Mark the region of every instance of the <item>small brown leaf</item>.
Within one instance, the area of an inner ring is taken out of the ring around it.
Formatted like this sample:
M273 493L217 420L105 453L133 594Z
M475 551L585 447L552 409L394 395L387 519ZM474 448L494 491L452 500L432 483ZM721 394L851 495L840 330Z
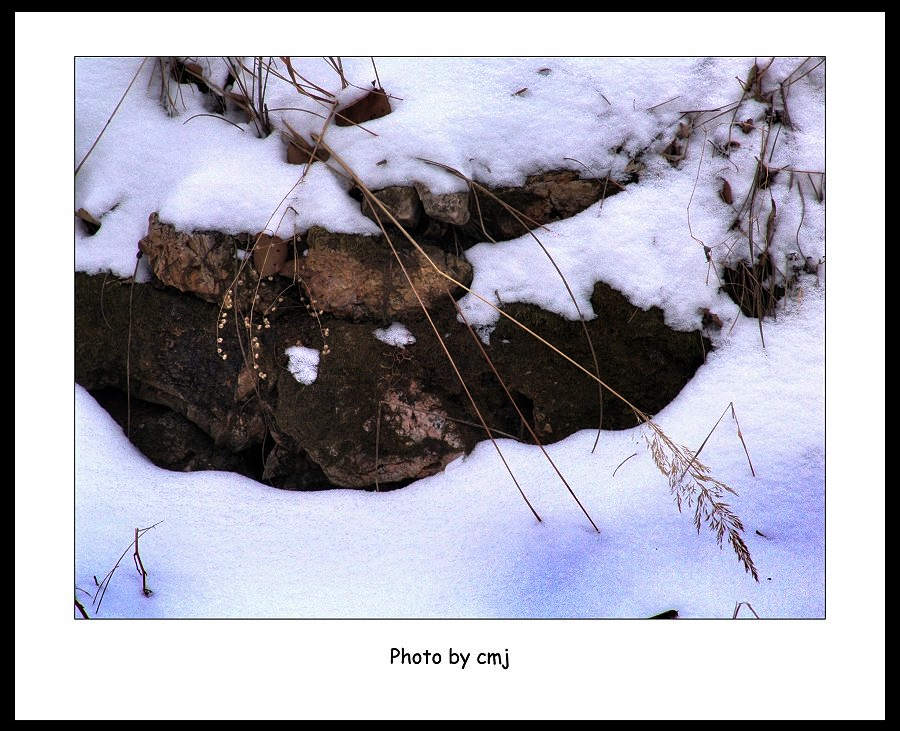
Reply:
M310 161L310 156L313 151L314 147L298 136L286 136L287 148L287 161L289 164L304 165ZM314 160L327 161L331 155L326 150L319 148L315 152Z
M261 277L271 276L277 272L287 259L288 251L287 242L279 238L263 233L257 239L253 251L253 263Z
M390 114L392 110L387 94L384 90L374 89L361 98L336 112L335 121L335 126L351 126L382 117Z
M720 330L723 325L721 318L716 314L712 312L707 308L702 309L702 324L704 328Z
M770 245L775 229L776 205L773 197L771 200L771 209L767 220L766 235L766 243Z
M547 67L543 67L545 68L538 69L537 72L539 74L545 76L549 75L551 73L551 69Z
M733 203L733 196L730 184L726 179L722 179L722 186L719 192L720 196L724 202L730 205Z
M80 208L75 212L75 216L83 222L88 235L93 235L98 231L101 226L101 222L86 210L84 208Z
M238 375L235 393L235 401L239 402L242 401L253 391L256 380L254 373L249 366L245 366Z
M527 92L528 88L529 87L524 87L512 93L512 96L520 96Z

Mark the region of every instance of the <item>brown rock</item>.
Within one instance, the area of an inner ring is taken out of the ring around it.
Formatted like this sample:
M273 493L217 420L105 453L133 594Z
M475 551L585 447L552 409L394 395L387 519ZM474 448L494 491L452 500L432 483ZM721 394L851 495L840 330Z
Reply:
M524 220L524 225L508 210L496 200L483 192L476 192L478 202L471 201L471 219L466 229L469 236L481 241L485 240L485 234L498 241L519 237L538 226L573 216L601 199L615 194L623 190L623 186L612 178L581 179L575 171L563 170L544 173L529 177L524 186L495 188L490 191L509 206L517 210Z
M465 225L470 219L469 203L469 191L455 192L443 194L434 194L423 184L416 182L415 187L421 201L426 215L436 220L455 225Z
M335 321L330 326L329 344L333 353L321 358L316 382L301 386L288 372L278 372L271 422L274 440L290 454L303 453L322 470L329 483L343 487L360 488L406 481L434 474L475 445L477 432L450 419L448 413L459 413L458 396L449 394L439 385L447 374L446 361L434 360L436 348L407 349L401 358L397 350L378 341L372 334L371 325ZM281 472L284 485L295 481L286 471L290 469L290 459L280 455L266 468L274 475ZM289 338L297 332L297 327L274 326L277 350L292 343Z
M414 228L418 225L422 211L422 206L415 188L407 186L391 186L386 188L373 192L376 197L389 208L392 214L404 228L408 230ZM377 222L374 214L367 198L365 196L361 202L361 210L364 215ZM387 226L391 223L380 207L377 211L382 224Z
M76 218L81 220L88 235L93 235L101 228L101 222L84 208L80 208L75 213Z
M335 234L314 226L307 234L308 254L297 261L299 274L315 301L314 306L329 313L354 320L396 318L412 312L420 312L419 303L383 237ZM398 249L401 258L425 306L446 301L446 290L455 291L454 285L438 273L418 251L407 248ZM466 260L430 246L422 246L426 253L441 270L467 286L472 282L472 267Z
M190 292L207 301L219 301L231 283L234 272L234 248L231 237L215 232L201 232L190 234L177 231L173 225L160 223L158 214L154 212L149 217L148 234L138 242L140 251L146 256L155 276L162 282L183 292Z

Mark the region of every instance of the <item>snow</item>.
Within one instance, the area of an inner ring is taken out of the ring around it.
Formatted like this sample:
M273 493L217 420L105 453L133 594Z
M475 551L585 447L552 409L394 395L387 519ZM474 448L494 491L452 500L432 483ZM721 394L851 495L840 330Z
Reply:
M584 431L546 448L601 529L595 533L537 448L501 439L503 453L544 521L535 522L488 441L442 472L395 492L282 492L232 474L172 474L150 465L88 394L76 386L76 584L85 589L109 569L137 528L164 521L140 541L154 594L144 598L127 566L115 574L99 615L109 617L641 617L676 608L682 617L730 617L736 603L747 600L762 617L824 617L824 275L803 274L763 332L724 295L703 251L707 245L715 262L732 263L748 254L730 225L753 177L763 129L731 132L737 146L727 160L712 148L728 143L729 113L693 131L685 159L674 167L658 153L674 136L683 110L716 108L738 100L751 60L744 58L389 58L377 60L380 79L392 97L393 113L359 127L329 127L324 139L372 189L422 182L436 193L463 189L463 182L418 158L451 165L485 185L518 185L535 172L566 167L594 177L621 174L630 158L647 148L639 182L579 214L535 232L572 288L574 304L552 263L531 236L474 246L465 253L475 269L472 290L490 302L531 302L570 318L595 317L589 299L595 282L604 280L641 308L661 307L672 328L696 329L706 308L724 321L707 362L655 421L679 443L696 450L727 406L732 403L756 474L755 478L729 414L704 445L702 460L739 493L731 502L760 575L759 584L746 574L732 552L678 511L638 429L603 433L593 453L594 432ZM301 182L303 167L287 165L279 132L259 140L251 124L230 113L230 123L207 116L206 100L191 86L181 85L176 116L165 113L148 63L76 180L75 202L103 220L96 236L76 232L76 270L131 276L137 243L152 211L183 230L274 231L286 237L320 224L334 231L376 233L333 166L316 163ZM798 249L818 263L824 256L824 209L806 178L783 171L760 197L764 217L773 201L778 214L771 250L777 263ZM770 165L824 171L824 69L823 65L790 87L789 105L796 129L780 131ZM76 160L83 158L136 70L136 59L80 59L76 66ZM321 130L321 107L273 76L266 99L275 121L308 136ZM300 59L303 75L349 101L364 93L355 87L339 92L338 76L320 59ZM497 312L471 293L459 303L482 337L489 339ZM301 384L315 381L319 352L289 347L289 369ZM352 82L369 89L371 60L347 57L344 71ZM396 347L411 344L408 331L397 322L374 336ZM784 79L803 59L776 59L768 74ZM718 196L723 177L733 186L734 211ZM739 120L762 110L748 99Z
M415 343L416 339L412 334L402 323L396 322L392 322L390 326L386 328L378 328L372 332L378 340L392 346L403 348L407 345L411 345Z
M318 368L320 356L320 351L318 350L301 346L293 346L286 349L285 352L289 359L288 364L288 370L299 383L306 385L310 385L315 382L318 374Z

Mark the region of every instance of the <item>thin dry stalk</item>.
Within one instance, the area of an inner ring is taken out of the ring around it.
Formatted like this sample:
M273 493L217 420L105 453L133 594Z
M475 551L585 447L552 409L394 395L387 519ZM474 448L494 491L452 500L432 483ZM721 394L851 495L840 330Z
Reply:
M130 377L131 373L130 366L130 362L132 331L133 295L137 269L143 253L139 250L136 257L136 261L130 285L129 300L129 317L126 356L126 401L127 405L126 426L126 435L131 439L131 400Z
M84 619L90 619L90 618L85 609L82 603L75 596L74 601L75 608L76 607Z
M466 395L482 426L488 435L494 447L521 496L537 520L541 523L541 518L527 497L511 469L475 401L468 387L433 320L427 308L421 298L387 231L384 226L376 209L374 203L382 204L366 187L362 186L363 191L369 198L369 204L388 244L424 314L466 394ZM387 213L395 224L399 225L387 209L382 205L383 210Z
M215 118L228 123L238 129L239 131L244 132L244 129L234 122L226 118L216 114L208 113L199 113L193 115L184 121L181 126L183 126L194 119L200 117L210 117Z
M693 454L693 458L685 470L685 474L691 466L694 460L698 457L708 440L728 411L730 409L737 428L737 434L743 446L751 470L751 474L755 477L756 475L742 434L737 419L734 407L733 402L729 402L722 414L708 433L699 447ZM686 475L682 474L682 478Z
M522 423L532 438L554 470L578 506L587 518L596 532L600 532L596 524L560 470L550 456L529 421L522 412L518 404L510 392L506 384L482 345L481 340L475 332L458 303L453 298L448 289L444 289L453 304L458 314L462 319L485 361L502 387L507 398L514 408Z
M566 290L577 311L584 335L589 347L598 383L598 398L600 417L592 453L596 450L602 428L603 406L603 387L600 381L599 372L599 364L593 342L586 325L586 320L567 280L553 257L529 225L528 221L536 226L545 227L530 219L498 197L492 191L469 178L459 171L446 165L422 158L417 159L445 170L466 181L475 194L477 201L477 192L481 191L497 202L521 224L527 234L531 236L551 263L563 283Z
M637 452L635 452L621 462L617 466L612 474L613 479L614 478L616 473L621 466L626 462L637 455Z
M687 220L689 231L691 238L701 245L704 251L705 257L708 263L707 283L708 279L709 271L712 267L711 248L704 243L701 239L694 235L691 223L690 210L695 192L701 169L705 150L705 144L701 148L701 153L696 174L691 193L687 206Z
M749 602L738 602L736 604L732 619L737 619L741 606L747 606L750 611L751 611L755 618L760 619L759 615L757 613Z
M374 57L370 57L370 58L376 78L377 88L383 91L383 87L381 83L376 64L375 63Z
M375 486L376 492L380 490L379 474L380 470L380 435L381 417L383 400L379 399L377 407L376 422L375 462Z
M139 545L140 529L135 527L135 534L133 560L136 568L141 575L142 579L142 591L145 596L150 596L152 592L147 585L147 577L148 573L145 568L139 553Z
M825 62L825 58L822 58L819 62L805 72L800 76L787 82L787 86L789 87L803 78L809 74Z
M125 549L114 565L106 575L102 581L97 582L97 590L94 595L92 603L96 605L95 610L98 614L101 607L103 599L110 583L111 579L119 565L133 545L135 547L137 538L165 521L160 521L146 528L135 528L135 534L136 538ZM147 584L144 584L145 589Z
M796 180L796 187L797 187L801 202L801 213L800 220L795 235L795 240L798 251L805 261L807 258L803 252L799 240L799 236L805 217L805 197L799 177Z
M349 84L344 74L341 57L330 57L324 57L326 62L338 75L341 82L341 86L342 90L348 88Z

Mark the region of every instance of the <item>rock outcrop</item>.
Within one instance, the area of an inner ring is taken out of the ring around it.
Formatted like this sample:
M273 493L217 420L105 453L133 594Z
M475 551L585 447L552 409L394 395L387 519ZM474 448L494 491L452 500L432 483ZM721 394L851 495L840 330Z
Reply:
M419 311L419 303L402 270L382 236L363 236L331 233L319 227L312 227L306 237L307 254L284 264L280 273L290 277L297 275L312 298L315 307L335 316L358 321L365 319L403 319ZM407 273L425 305L430 307L447 299L447 292L457 293L458 288L435 269L428 258L443 272L466 286L472 283L472 268L468 261L433 246L423 245L427 258L398 237L394 242Z
M509 387L513 404L486 360L475 334L459 321L453 298L463 294L445 275L468 287L474 275L459 242L518 237L525 229L505 207L482 192L477 200L469 193L438 196L421 186L389 188L376 193L404 225L416 230L425 255L389 229L399 262L384 237L338 234L316 227L289 242L267 235L180 232L151 214L147 235L139 243L155 277L148 285L76 273L76 380L99 397L124 425L125 391L131 392L131 437L158 464L174 469L231 469L286 489L397 487L440 470L487 436L437 336L449 352L493 434L530 442L532 432L521 423L520 411L542 442L553 442L583 428L624 429L637 423L633 410L608 390L613 389L648 414L661 410L694 374L711 347L700 331L676 333L665 325L661 309L642 310L601 281L595 285L587 331L600 357L600 376L608 386L600 398L597 382L502 317L484 349ZM527 217L529 227L570 216L622 188L611 180L584 180L570 170L530 177L523 188L497 189L493 193ZM582 325L530 305L510 303L505 311L592 371L592 360ZM294 379L285 351L297 345L320 351L315 378ZM377 339L372 331L399 320L411 333L405 348L394 347ZM452 233L455 254L446 245Z
M219 307L160 284L135 284L131 313L131 398L167 407L208 436L214 448L238 455L257 454L255 477L290 489L394 487L436 472L486 437L427 320L409 310L404 322L417 342L402 349L382 343L372 334L377 320L339 317L332 313L310 316L297 285L289 286L278 309L252 323L246 332L231 321L225 329L217 329ZM670 401L693 374L710 346L698 331L683 334L665 327L660 310L641 311L608 286L597 284L592 302L602 316L587 323L597 351L602 352L601 377L645 412L654 413ZM601 420L596 383L504 319L498 325L486 349L541 441L553 442L579 429L598 427ZM111 389L125 393L130 283L104 283L104 277L76 274L76 380L90 390ZM431 309L435 324L489 425L499 435L529 441L529 436L466 327L458 321L451 302L437 300ZM531 306L511 303L507 311L590 369L591 361L581 325ZM285 349L297 344L322 349L316 380L306 386L289 374ZM200 469L228 463L198 447L168 445L173 468ZM636 423L630 409L606 392L601 421L605 429L628 428ZM132 433L148 432L139 409L132 412ZM181 425L170 434L183 433L196 443L197 432ZM207 454L192 462L190 452ZM257 345L247 346L251 332Z

